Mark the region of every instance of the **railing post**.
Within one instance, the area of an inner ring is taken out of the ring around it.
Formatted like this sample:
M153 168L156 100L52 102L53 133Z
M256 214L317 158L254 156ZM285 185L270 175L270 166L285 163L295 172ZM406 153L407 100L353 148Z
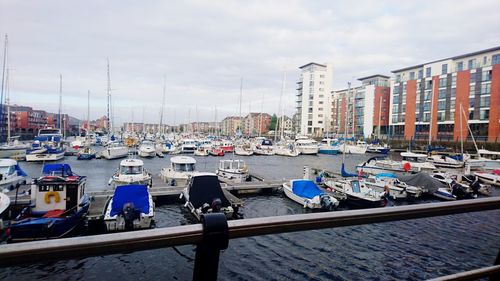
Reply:
M496 273L494 274L490 276L489 275L489 280L500 280L500 273ZM500 249L499 251L496 258L494 266L495 265L500 265Z
M201 221L203 228L203 237L202 242L198 244L196 248L195 263L193 275L193 281L204 280L217 280L218 268L220 251L226 249L227 249L229 240L227 219L224 214L220 213L211 213L201 215Z

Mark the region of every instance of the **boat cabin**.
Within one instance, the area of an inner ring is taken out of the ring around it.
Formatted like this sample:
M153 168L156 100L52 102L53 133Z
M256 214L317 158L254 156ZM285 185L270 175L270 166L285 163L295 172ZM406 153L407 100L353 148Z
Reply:
M479 157L492 160L500 160L500 152L487 150L485 149L479 149L478 152Z
M245 164L244 160L220 160L219 165L219 170L223 170L225 171L232 170L243 170L247 169L246 162Z
M119 173L125 175L135 175L142 174L143 172L143 161L138 159L125 159L120 162Z
M410 162L419 162L421 163L426 162L427 156L426 154L420 154L409 152L401 152L402 160Z
M194 158L186 156L175 156L170 159L171 163L171 169L176 172L191 172L195 171L195 167L196 161Z

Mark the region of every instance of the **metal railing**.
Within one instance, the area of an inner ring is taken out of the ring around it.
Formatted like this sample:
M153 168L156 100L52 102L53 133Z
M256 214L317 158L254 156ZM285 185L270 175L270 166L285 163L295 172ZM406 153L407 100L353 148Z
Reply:
M10 244L0 246L0 265L5 266L17 264L21 261L25 263L42 262L49 260L104 255L191 244L196 244L197 248L194 272L194 280L215 280L217 276L219 250L227 248L230 239L272 234L341 227L413 219L489 210L500 209L500 197L493 197L471 200L437 203L432 203L382 208L293 215L226 221L222 214L216 214L206 215L201 224L162 228L140 231L77 237L64 239ZM498 265L473 272L473 276L484 277L499 271ZM500 263L500 256L496 262Z

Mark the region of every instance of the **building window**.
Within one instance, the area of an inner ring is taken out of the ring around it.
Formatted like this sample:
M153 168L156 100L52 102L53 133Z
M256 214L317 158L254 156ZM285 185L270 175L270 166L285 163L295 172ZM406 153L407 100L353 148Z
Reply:
M428 67L426 69L426 77L431 77L431 69L432 68Z
M446 101L444 100L440 101L438 103L438 110L445 110L446 108Z
M459 72L457 71L462 71L463 69L463 62L461 61L462 62L457 62L456 65L456 71Z
M308 121L308 126L312 126L312 121Z
M409 73L409 80L414 80L415 78L415 72L413 71Z
M445 76L444 78L440 78L439 81L439 85L440 89L442 87L446 87L447 82L447 78Z
M485 70L487 71L482 71L482 79L480 79L484 82L485 81L491 81L491 72L492 74L491 70Z
M402 75L398 74L396 76L396 82L400 82L401 80L401 76Z
M452 88L451 91L451 98L457 97L456 96L456 88Z
M313 107L311 106L313 106L313 101L309 101L309 106Z
M318 118L322 118L323 116L323 114L318 114Z
M446 97L446 89L440 89L439 92L438 98L441 99L447 98Z
M475 104L475 98L469 98L469 108L474 108Z
M452 83L451 84L452 88L455 88L456 87L457 77L456 76L452 76Z
M323 108L319 107L321 108L318 108L318 111L323 111Z
M424 102L424 111L430 111L430 103L431 102L428 101Z
M314 95L309 95L309 100L313 100L314 99Z
M490 94L491 92L491 84L487 83L489 84L482 84L481 87L481 94Z
M308 108L308 113L312 113L313 112L313 108Z
M487 58L485 55L483 58L483 65L486 65L487 63Z
M470 59L468 62L468 69L472 69L475 68L476 63L475 60L476 59Z
M482 120L488 120L489 118L489 110L480 110L480 115L479 119Z
M422 79L423 77L423 69L419 69L421 70L418 70L418 79Z
M470 83L475 83L476 81L476 73L470 73Z
M314 80L314 74L310 74L310 80Z
M470 86L470 96L474 96L475 94L475 85L471 85L473 86Z
M309 86L312 87L314 86L314 81L310 81Z
M320 120L319 122L318 120L318 124L322 124L324 122Z
M500 54L495 54L497 55L493 55L492 58L492 65L499 64L500 64Z
M324 78L326 76L324 74L320 74L320 78Z
M448 69L447 68L448 65L447 64L443 64L442 67L441 75L442 74L447 74Z
M490 97L488 96L481 96L479 104L480 107L489 107L490 105Z
M323 101L319 101L319 104L323 104Z

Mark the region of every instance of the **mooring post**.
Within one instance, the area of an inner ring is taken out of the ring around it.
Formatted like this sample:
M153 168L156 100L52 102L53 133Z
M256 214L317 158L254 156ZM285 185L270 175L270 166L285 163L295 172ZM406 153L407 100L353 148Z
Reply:
M227 219L224 214L220 213L211 213L201 215L201 221L203 228L203 237L202 242L198 244L196 248L195 263L193 275L193 281L204 280L217 280L218 268L220 251L226 249L227 249L229 240Z

